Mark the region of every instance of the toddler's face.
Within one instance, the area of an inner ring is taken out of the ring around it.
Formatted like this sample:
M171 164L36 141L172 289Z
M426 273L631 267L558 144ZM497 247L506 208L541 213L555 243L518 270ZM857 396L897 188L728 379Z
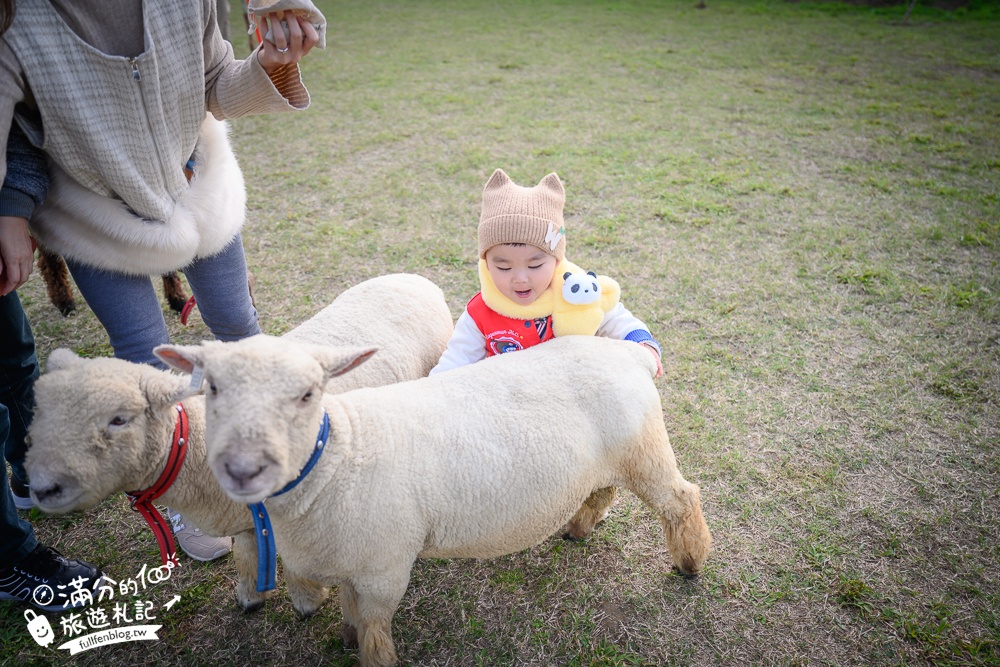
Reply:
M485 255L488 271L495 285L501 293L515 303L528 306L547 290L554 277L557 261L555 257L531 245L512 245L502 244L490 248Z

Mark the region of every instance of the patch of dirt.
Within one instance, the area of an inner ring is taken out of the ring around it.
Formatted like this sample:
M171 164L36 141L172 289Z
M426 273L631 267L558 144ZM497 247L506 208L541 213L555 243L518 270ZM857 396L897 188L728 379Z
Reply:
M625 635L624 628L632 618L620 605L612 601L604 600L597 605L597 613L595 617L599 627L606 633L608 637L616 640Z

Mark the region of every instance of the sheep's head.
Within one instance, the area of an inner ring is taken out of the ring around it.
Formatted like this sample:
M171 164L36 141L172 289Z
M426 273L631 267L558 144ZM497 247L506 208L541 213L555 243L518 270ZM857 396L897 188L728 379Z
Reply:
M329 379L347 372L366 360L375 352L375 348L336 348L259 335L236 342L205 342L198 346L161 345L153 352L168 365L194 376L193 384L203 383L206 396L206 445L208 461L213 473L229 496L238 502L251 503L262 501L296 477L312 451L322 413L323 388Z
M49 356L46 372L35 384L35 412L29 431L30 444L26 459L32 498L43 511L61 513L89 507L117 492L135 490L152 481L158 473L155 467L162 459L162 435L173 423L175 412L172 405L189 394L187 378L151 367L111 358L83 359L66 349L57 349Z

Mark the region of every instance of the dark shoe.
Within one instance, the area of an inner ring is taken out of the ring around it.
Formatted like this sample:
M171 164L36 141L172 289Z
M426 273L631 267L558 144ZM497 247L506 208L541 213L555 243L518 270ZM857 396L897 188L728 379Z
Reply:
M16 600L30 604L45 611L58 611L85 606L93 602L97 588L103 579L102 573L95 567L81 560L68 559L50 547L39 544L33 551L14 565L0 568L0 600Z
M30 496L29 487L18 479L15 474L11 474L9 479L11 490L16 508L20 510L30 510L35 505Z

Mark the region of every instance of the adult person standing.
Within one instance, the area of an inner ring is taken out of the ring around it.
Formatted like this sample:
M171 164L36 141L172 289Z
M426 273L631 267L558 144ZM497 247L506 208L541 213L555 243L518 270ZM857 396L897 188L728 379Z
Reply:
M250 296L240 230L246 217L243 177L221 121L251 114L301 110L309 107L309 94L301 80L297 63L319 42L315 26L287 12L261 18L262 28L273 25L273 42L265 41L245 60L234 60L232 46L219 35L215 0L148 2L135 0L0 0L1 18L9 27L0 38L0 141L5 141L14 122L47 157L51 186L48 199L31 214L31 231L40 242L65 258L78 289L108 333L116 357L160 366L151 349L170 340L150 275L183 269L197 301L203 319L218 340L236 340L261 332ZM197 560L210 560L227 552L232 541L205 537L173 515L180 547ZM7 166L0 161L0 180Z

